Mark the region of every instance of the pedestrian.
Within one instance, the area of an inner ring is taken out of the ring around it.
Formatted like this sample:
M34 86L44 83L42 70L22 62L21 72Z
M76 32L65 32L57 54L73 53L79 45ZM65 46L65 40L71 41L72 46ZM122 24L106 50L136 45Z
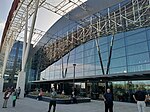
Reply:
M11 94L15 91L13 85L10 90Z
M38 95L37 100L42 100L43 92L41 87L40 90L40 91Z
M105 105L105 112L108 112L109 109L109 112L113 112L113 95L110 90L109 87L106 91L106 92L103 96L104 101Z
M57 94L54 87L53 89L52 87L52 91L50 97L51 95L51 99L49 104L49 108L48 112L52 111L51 110L52 105L53 107L53 112L55 112L56 106L56 98Z
M11 92L9 88L7 88L4 94L4 101L2 109L3 108L7 108L7 103L9 98L11 94Z
M17 92L17 97L19 100L20 92L21 94L21 89L22 88L18 87Z
M138 112L145 112L145 108L146 104L145 104L147 97L146 92L145 92L140 88L138 88L138 89L133 96L133 97L137 104Z
M73 91L71 96L72 98L73 103L77 103L77 99L74 91Z
M12 93L12 99L13 103L12 105L14 108L16 104L17 94L17 90L13 90L15 91Z

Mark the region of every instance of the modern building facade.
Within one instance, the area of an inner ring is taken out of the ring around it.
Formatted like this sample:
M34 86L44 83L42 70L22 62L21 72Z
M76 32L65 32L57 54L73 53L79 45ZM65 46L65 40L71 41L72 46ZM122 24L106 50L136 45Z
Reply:
M28 73L32 80L28 79L33 83L39 85L47 91L53 85L60 91L65 90L66 94L71 94L71 88L75 85L79 95L88 96L94 99L101 99L101 95L104 93L106 86L110 87L113 91L115 100L124 101L128 101L133 102L132 95L139 87L144 89L145 91L150 92L150 35L149 14L150 16L149 7L150 1L146 0L115 0L107 1L89 0L84 4L83 4L72 11L67 15L64 16L51 27L40 41L36 47L36 52L32 58L29 63L30 67ZM68 15L71 17L68 19ZM77 66L73 66L74 63Z
M5 72L3 77L4 79L4 87L2 88L6 89L8 87L13 87L11 86L15 87L17 82L18 72L20 71L21 67L22 56L23 42L19 41L15 41L15 42L11 50L8 58Z

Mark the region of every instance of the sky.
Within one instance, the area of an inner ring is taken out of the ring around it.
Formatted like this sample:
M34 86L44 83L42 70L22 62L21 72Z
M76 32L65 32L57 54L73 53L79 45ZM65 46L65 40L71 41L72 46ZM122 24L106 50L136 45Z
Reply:
M12 4L13 0L0 0L0 41L2 36L2 35L5 24L5 23L7 19L8 14Z
M57 20L61 18L61 16L45 9L43 8L39 8L38 10L37 17L35 25L35 28L39 29L46 32ZM11 6L13 2L13 0L0 0L0 39L1 41L3 31L7 17L9 13ZM59 3L63 1L64 0L45 0L48 2L54 5L58 5ZM31 22L30 21L32 20L29 20L29 26L31 26ZM87 0L82 0L83 2ZM78 0L73 0L76 1Z

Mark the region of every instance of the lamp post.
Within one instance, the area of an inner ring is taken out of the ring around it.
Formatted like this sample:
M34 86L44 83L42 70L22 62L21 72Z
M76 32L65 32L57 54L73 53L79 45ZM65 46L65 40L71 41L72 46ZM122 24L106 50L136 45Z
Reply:
M74 69L73 82L73 92L75 88L75 70L76 64L73 64Z

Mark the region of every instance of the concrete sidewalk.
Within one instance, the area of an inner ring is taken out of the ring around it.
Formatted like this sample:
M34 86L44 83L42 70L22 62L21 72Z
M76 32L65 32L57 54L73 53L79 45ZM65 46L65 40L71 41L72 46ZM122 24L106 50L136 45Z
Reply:
M48 110L48 104L47 102L39 101L32 99L28 98L18 99L16 103L16 107L12 107L12 103L11 98L9 99L7 108L2 108L3 101L3 97L1 92L0 95L0 112L47 112ZM56 111L57 112L104 112L104 105L103 101L93 101L89 103L70 104L66 105L67 104L57 104ZM136 104L128 103L118 102L114 102L114 112L137 112L137 109ZM146 111L144 112L150 112L150 107L146 107Z

